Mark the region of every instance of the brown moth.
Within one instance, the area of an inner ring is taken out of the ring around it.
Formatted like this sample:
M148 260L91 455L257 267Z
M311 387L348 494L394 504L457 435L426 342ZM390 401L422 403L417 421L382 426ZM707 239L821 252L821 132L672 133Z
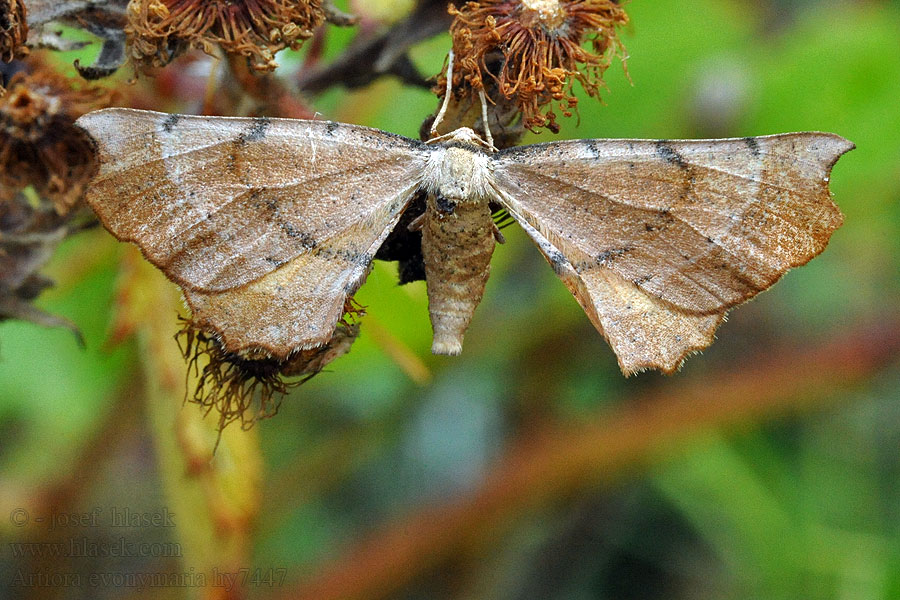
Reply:
M626 375L650 368L673 372L687 355L709 345L727 310L769 287L792 267L802 265L821 252L843 219L827 188L832 165L855 145L834 134L809 132L737 139L697 140L570 140L495 150L468 127L424 143L368 127L325 121L187 116L126 109L106 109L87 114L76 121L95 139L100 166L86 197L104 224L118 239L137 243L146 257L182 288L198 327L219 335L227 352L265 352L277 358L329 342L346 301L364 281L375 254L417 191L427 191L427 210L412 226L421 228L435 354L458 354L472 314L481 299L495 242L503 240L491 219L490 200L500 204L523 227L614 350Z

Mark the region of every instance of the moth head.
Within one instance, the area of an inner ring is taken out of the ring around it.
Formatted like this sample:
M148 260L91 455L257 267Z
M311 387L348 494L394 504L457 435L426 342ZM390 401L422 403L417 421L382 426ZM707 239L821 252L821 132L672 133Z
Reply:
M429 156L424 179L424 186L429 193L435 194L457 201L475 200L487 197L491 188L491 172L492 162L485 150L491 148L470 128L460 128L453 132L430 141L441 145Z
M497 150L485 141L481 136L472 129L468 127L461 127L447 134L427 140L426 144L440 144L445 146L454 145L471 147L473 151L480 151L493 152Z

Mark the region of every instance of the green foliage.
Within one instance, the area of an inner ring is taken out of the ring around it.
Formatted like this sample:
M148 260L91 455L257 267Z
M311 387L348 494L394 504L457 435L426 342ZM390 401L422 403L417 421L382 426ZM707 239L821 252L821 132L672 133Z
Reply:
M859 147L839 162L831 188L847 219L825 253L731 316L714 345L671 379L649 373L624 381L607 346L525 236L512 225L494 259L492 276L459 358L433 357L424 284L397 287L394 264L378 264L357 298L368 310L352 352L289 395L277 417L257 425L266 466L254 540L253 567L288 569L288 583L316 580L327 569L353 569L347 549L391 525L428 506L469 498L491 482L483 478L520 469L503 451L550 432L641 408L648 393L659 402L684 393L683 383L714 386L723 373L750 373L771 354L800 364L818 348L871 329L900 337L900 60L897 50L900 10L895 2L750 3L727 0L661 1L628 3L631 24L624 34L629 79L617 65L609 69L603 103L581 98L578 119L564 119L561 137L669 137L740 136L804 130L834 131ZM630 455L559 485L545 500L501 505L491 520L502 528L479 528L460 517L458 534L478 541L455 546L452 556L425 555L379 597L636 598L894 598L900 594L900 368L895 357L835 389L790 393L784 409L760 414L735 405L735 419L711 420L637 457ZM108 348L117 256L102 231L68 241L54 259L49 273L62 284L39 299L38 306L75 321L84 333L88 348L79 350L69 333L12 322L0 323L0 464L3 489L41 488L69 474L83 446L90 444L111 406L142 412L142 400L115 401L138 392L146 358L134 343ZM332 90L312 102L325 117L360 123L415 137L422 119L437 106L434 96L387 79L360 91ZM157 467L141 459L151 427L138 420L105 459L135 468L101 476L71 510L119 497L134 480L161 478ZM439 72L450 38L441 35L414 48L412 58L426 74ZM329 31L328 58L352 39L352 31ZM794 388L789 380L773 378L747 393ZM717 105L701 102L704 85L711 85L727 98ZM427 373L419 381L398 356L398 347ZM557 554L570 558L554 572L545 569ZM268 598L274 590L257 587L250 596ZM4 524L0 533L12 540L17 531ZM543 499L544 487L537 481L530 492ZM526 141L555 140L547 131ZM870 345L888 343L873 334Z

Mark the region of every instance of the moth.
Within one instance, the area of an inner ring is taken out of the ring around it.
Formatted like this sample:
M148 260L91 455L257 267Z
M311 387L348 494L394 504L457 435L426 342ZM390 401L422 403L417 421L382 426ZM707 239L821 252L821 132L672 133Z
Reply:
M87 114L76 121L95 141L100 167L85 196L106 228L122 241L135 242L147 258L182 288L197 325L219 337L226 350L236 353L261 352L279 358L329 342L347 300L363 284L375 254L417 192L427 192L426 212L410 226L421 230L434 354L459 354L463 336L482 297L494 246L503 239L493 222L489 202L497 202L523 228L611 346L625 374L651 369L673 372L686 356L709 345L727 310L768 288L792 267L802 265L821 252L843 218L827 187L835 161L855 145L834 134L812 132L717 140L650 140L604 139L560 141L496 150L467 127L425 143L372 128L328 121L190 116L125 109L106 109Z

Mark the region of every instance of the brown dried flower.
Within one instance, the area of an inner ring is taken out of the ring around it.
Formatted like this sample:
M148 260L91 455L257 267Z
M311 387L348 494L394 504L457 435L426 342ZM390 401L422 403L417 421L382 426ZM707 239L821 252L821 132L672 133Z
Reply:
M622 51L615 28L628 22L626 12L617 2L610 0L481 0L477 2L468 2L459 9L451 4L449 10L454 17L451 32L457 68L454 74L454 88L463 92L484 89L486 75L495 80L500 94L507 99L514 99L521 111L524 126L532 130L545 127L555 132L559 130L554 105L566 116L571 116L578 103L572 92L573 80L578 80L589 96L598 97L603 73L609 66L612 56ZM590 51L581 46L586 42L590 42Z
M220 430L232 422L239 420L243 428L250 428L257 420L270 417L277 413L282 397L292 388L303 383L320 372L331 362L348 352L359 333L359 325L354 319L363 312L350 304L344 318L338 325L330 342L317 348L299 351L283 362L266 356L242 356L225 351L217 340L196 327L189 319L177 336L185 357L199 380L189 400L218 413ZM301 379L286 382L285 377L301 377Z
M89 110L109 105L112 96L107 90L97 87L73 88L73 81L57 73L36 58L26 61L26 69L18 72L10 79L8 92L0 101L0 186L11 193L32 185L40 196L53 202L60 214L66 213L81 197L95 167L93 152L90 140L84 131L74 125L74 120Z
M226 53L245 56L253 69L265 72L274 70L277 66L273 55L285 48L297 49L326 18L321 0L130 0L128 7L128 23L125 28L130 49L130 57L139 69L164 66L188 48L197 48L213 55L215 44L220 45Z
M9 62L26 53L27 49L24 45L27 38L28 30L24 0L0 0L0 61Z

